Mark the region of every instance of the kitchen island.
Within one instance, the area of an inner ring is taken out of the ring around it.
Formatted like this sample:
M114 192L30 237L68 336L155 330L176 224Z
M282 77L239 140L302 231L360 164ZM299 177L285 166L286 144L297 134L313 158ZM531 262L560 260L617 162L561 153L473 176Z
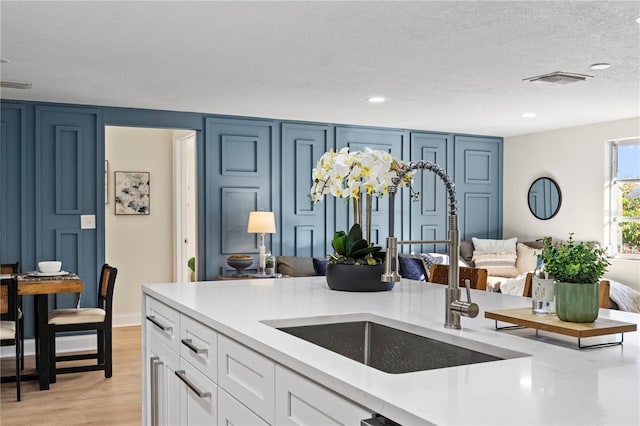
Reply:
M402 425L455 424L480 425L525 425L571 424L640 425L640 338L637 332L625 333L623 345L592 349L578 349L575 338L527 329L497 331L495 321L484 318L484 311L532 306L529 298L472 290L472 300L481 306L478 318L462 318L462 330L444 329L445 286L406 280L399 282L392 291L368 293L336 292L328 288L323 277L218 282L143 285L144 311L148 319L152 303L179 312L183 317L217 332L218 345L229 340L326 389L367 412L380 414ZM400 374L385 373L278 330L274 324L342 321L349 319L375 320L380 319L403 324L417 331L430 328L446 335L517 352L524 355L510 359ZM628 323L640 323L640 315L601 308L600 317ZM143 353L148 354L157 325L143 318ZM145 393L143 401L149 401L149 367L144 367ZM621 340L619 335L590 338L593 343ZM261 415L268 423L279 424L277 418ZM144 408L146 423L150 423L148 402ZM223 379L211 373L220 383Z

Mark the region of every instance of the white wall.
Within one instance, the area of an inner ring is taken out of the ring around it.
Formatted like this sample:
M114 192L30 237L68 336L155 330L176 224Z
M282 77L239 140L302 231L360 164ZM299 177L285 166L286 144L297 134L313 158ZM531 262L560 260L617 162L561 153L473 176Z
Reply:
M505 138L504 147L504 211L503 234L504 238L516 236L521 240L530 240L548 236L558 239L567 239L570 232L575 233L574 238L578 240L598 241L602 244L609 243L606 234L607 218L605 212L605 194L608 178L608 166L607 141L617 139L640 136L640 117ZM530 185L537 178L543 176L552 177L558 184L562 194L562 204L558 213L554 218L545 221L536 219L529 211L527 194ZM640 290L640 261L612 259L606 276Z
M106 158L109 163L109 185L108 202L105 206L106 239L106 262L118 268L118 274L114 295L114 324L119 325L140 323L141 297L141 284L148 283L169 282L173 281L173 245L172 134L172 130L116 127L106 126L105 131L105 142ZM150 215L115 215L114 210L114 171L150 171Z

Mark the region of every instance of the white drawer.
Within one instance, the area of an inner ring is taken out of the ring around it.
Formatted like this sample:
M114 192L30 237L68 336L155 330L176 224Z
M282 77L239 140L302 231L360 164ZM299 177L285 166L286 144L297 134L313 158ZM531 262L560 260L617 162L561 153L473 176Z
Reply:
M267 423L219 387L218 390L218 402L219 406L218 415L218 425L230 425L253 426L266 426L270 425Z
M276 395L276 410L275 425L359 425L361 420L368 419L372 416L371 412L318 384L277 364L276 369L276 385L275 389Z
M210 425L217 424L217 387L215 383L200 372L186 360L180 358L180 368L174 373L177 377L180 388L180 424L185 425Z
M149 337L157 338L175 352L179 354L179 341L177 337L179 333L180 315L176 310L152 298L147 296L146 301L146 310L145 314L146 320L146 327L150 332Z
M180 356L188 361L202 373L215 382L217 382L217 333L212 329L202 324L187 316L182 315L180 319Z
M274 385L275 363L271 360L221 334L218 337L218 385L223 388L244 405L250 407L253 411L270 424L274 424Z

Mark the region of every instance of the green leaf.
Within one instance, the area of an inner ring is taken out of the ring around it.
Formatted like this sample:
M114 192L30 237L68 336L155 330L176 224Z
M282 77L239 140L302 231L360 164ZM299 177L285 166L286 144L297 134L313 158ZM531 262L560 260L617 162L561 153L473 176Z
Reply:
M362 230L359 224L354 224L350 230L346 242L345 249L348 257L352 257L347 253L354 252L354 245L361 241L364 241L366 247L367 242L363 240L362 235ZM363 247L360 247L355 249L356 250Z
M334 235L332 242L332 246L336 253L340 255L345 256L346 250L345 245L346 247L347 234L343 231L337 231Z
M346 252L348 257L357 258L356 253L360 252L359 251L368 249L369 247L366 241L367 240L362 239L361 240L355 241L352 245L348 246Z
M370 254L372 254L380 251L381 247L376 246L372 246L370 247L365 247L352 253L350 257L357 258L363 258Z

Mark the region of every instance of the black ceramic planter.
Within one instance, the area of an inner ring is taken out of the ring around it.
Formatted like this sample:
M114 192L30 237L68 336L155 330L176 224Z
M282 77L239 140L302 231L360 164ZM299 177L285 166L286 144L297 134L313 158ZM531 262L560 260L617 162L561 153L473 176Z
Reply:
M372 265L333 264L332 264L327 264L326 277L327 283L330 289L340 291L363 292L388 291L394 287L395 282L387 283L381 281L381 276L385 270L384 264Z

